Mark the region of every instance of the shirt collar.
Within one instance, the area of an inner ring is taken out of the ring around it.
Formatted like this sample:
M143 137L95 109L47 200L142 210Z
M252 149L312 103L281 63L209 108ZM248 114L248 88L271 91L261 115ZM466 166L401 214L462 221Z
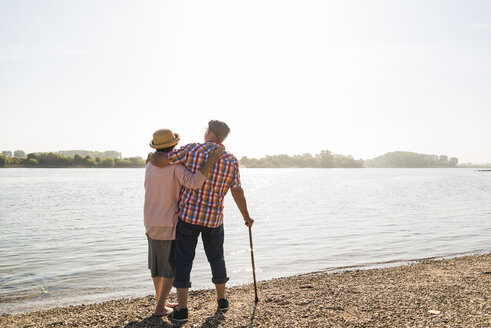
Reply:
M220 146L221 147L225 149L225 146L222 144L218 142L214 141L207 141L207 143L213 143Z

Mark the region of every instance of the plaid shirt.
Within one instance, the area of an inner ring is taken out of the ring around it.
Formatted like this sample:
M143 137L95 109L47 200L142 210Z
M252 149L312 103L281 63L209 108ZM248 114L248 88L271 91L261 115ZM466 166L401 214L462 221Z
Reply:
M223 222L223 216L224 198L229 188L237 187L241 187L238 162L234 155L225 151L222 157L214 165L211 175L205 182L201 188L195 190L182 187L179 199L179 217L184 221L188 223L210 227L219 227ZM202 166L207 159L209 152L218 144L211 142L206 142L202 144L198 143L189 144L169 153L168 158L170 164L182 164L189 170L194 173Z

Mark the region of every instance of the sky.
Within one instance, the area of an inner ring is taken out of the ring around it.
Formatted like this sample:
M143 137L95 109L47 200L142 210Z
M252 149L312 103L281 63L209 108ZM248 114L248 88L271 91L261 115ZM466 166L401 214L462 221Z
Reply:
M224 120L232 130L224 145L239 158L281 154L316 154L325 149L341 154L367 159L397 150L457 157L460 162L491 163L491 2L470 0L351 1L267 0L232 1L94 0L75 1L0 0L0 150L23 150L27 153L79 149L99 151L118 150L125 156L144 156L152 150L148 145L155 130L168 127L181 135L181 143L202 142L209 119Z

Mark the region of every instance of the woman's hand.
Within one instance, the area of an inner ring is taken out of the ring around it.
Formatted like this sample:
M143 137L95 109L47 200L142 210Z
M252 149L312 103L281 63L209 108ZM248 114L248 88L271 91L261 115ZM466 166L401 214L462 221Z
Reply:
M215 162L222 157L223 153L224 153L224 149L221 147L218 146L214 148L210 151L208 158L209 161Z

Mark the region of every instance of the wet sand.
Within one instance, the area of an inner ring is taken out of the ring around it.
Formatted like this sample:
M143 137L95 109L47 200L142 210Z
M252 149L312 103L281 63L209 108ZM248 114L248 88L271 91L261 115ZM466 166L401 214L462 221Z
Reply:
M35 312L0 316L0 327L217 327L487 327L491 327L491 253L443 260L426 260L414 264L382 269L354 270L335 273L319 272L258 282L259 302L254 304L254 290L252 284L230 288L227 295L232 305L227 313L217 313L214 290L192 291L189 299L190 313L189 322L175 325L166 318L156 318L151 316L155 303L154 297L117 300L96 304L64 307ZM170 299L175 299L174 293Z

